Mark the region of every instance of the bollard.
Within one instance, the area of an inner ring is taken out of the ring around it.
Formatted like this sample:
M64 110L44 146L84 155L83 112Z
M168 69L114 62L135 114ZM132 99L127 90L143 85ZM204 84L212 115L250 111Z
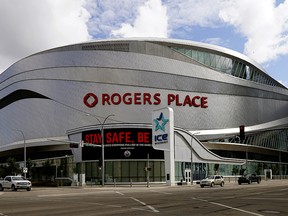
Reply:
M132 179L130 179L130 187L132 187Z
M113 180L114 184L114 187L116 187L116 179Z

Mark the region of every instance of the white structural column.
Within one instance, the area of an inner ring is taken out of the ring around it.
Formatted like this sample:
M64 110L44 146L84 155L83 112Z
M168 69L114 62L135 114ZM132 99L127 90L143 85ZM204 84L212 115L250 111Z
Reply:
M165 167L165 176L167 184L171 186L176 184L175 183L175 166L174 143L174 116L173 109L169 107L166 107L161 109L153 111L152 120L152 145L154 149L162 150L164 151Z

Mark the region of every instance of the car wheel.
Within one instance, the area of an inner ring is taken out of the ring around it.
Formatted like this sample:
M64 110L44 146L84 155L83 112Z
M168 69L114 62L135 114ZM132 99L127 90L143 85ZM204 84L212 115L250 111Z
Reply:
M260 184L260 180L258 178L257 183Z
M241 185L241 183L242 182L238 181L238 184Z
M0 191L3 191L4 189L1 184L0 186Z
M251 184L252 183L251 178L248 182L248 184Z
M12 185L11 189L13 190L11 191L17 191L17 187L16 189L15 185Z
M223 187L224 186L224 182L221 182L220 186Z
M203 187L204 189L204 185L200 185L202 189Z
M27 191L31 191L31 187L29 187L28 186Z
M214 182L212 182L210 186L213 187L214 187Z

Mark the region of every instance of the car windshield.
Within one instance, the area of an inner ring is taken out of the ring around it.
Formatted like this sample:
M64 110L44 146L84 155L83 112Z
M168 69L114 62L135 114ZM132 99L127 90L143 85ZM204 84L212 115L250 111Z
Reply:
M214 176L208 176L207 179L214 179Z
M23 177L19 176L20 177L16 176L18 177L12 177L13 180L25 180Z

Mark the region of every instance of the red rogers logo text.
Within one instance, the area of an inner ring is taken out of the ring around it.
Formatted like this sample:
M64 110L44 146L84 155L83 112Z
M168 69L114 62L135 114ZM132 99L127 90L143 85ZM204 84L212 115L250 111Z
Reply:
M122 94L118 93L114 93L110 94L106 93L102 93L100 97L93 93L87 93L82 100L87 107L91 108L95 107L100 102L102 106L109 105L118 105L122 104L129 105L159 105L162 103L161 94L159 93L149 94L151 93L126 93ZM193 107L208 108L208 97L198 96L193 96L187 95L181 98L179 94L167 94L166 98L168 106L172 105L179 106L186 106Z

